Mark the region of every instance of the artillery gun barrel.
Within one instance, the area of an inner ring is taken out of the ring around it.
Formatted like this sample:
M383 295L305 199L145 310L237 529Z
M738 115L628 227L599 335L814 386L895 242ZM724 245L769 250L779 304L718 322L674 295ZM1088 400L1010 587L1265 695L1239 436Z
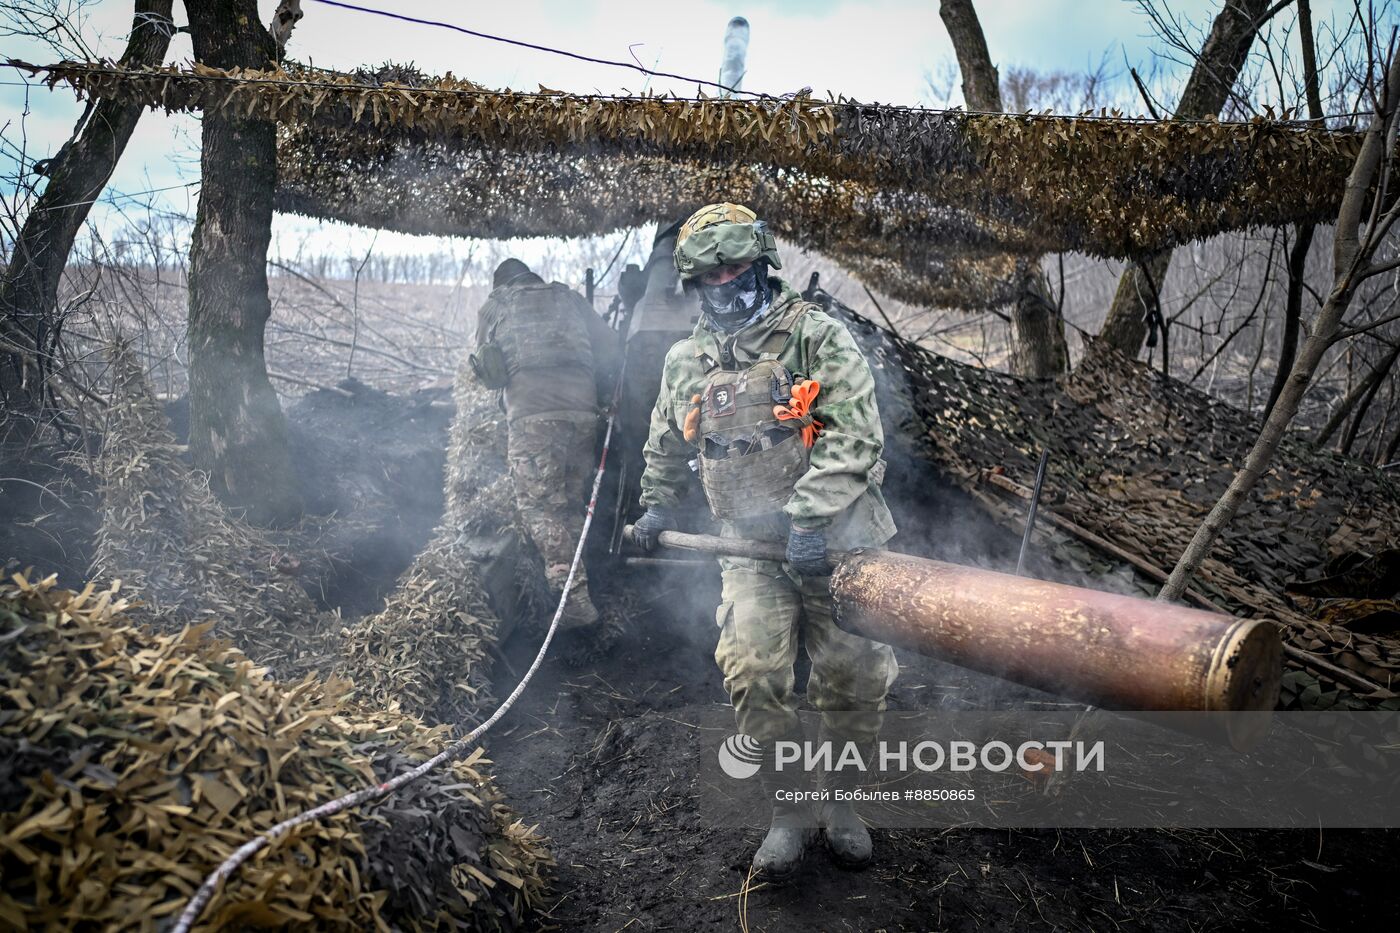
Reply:
M832 553L831 589L838 623L849 631L980 672L1115 711L1260 712L1274 709L1282 671L1282 648L1278 628L1267 621L1243 619L1169 603L1103 592L874 549ZM658 541L668 547L764 560L784 560L782 544L662 531ZM1267 716L1223 717L1216 737L1246 748L1267 725Z

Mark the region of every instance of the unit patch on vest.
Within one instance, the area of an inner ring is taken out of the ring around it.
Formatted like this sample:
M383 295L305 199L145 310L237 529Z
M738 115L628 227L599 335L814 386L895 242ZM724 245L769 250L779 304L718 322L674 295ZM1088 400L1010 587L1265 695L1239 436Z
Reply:
M733 415L736 410L736 393L734 384L712 385L710 392L710 413L715 417Z

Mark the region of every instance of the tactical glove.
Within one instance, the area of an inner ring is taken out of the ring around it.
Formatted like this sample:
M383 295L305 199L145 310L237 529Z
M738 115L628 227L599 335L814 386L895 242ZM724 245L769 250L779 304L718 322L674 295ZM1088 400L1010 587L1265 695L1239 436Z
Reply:
M820 529L806 529L793 524L790 529L786 550L786 560L793 570L802 576L829 576L833 568L827 557L827 549L824 531Z
M679 526L670 509L654 506L648 508L644 515L633 524L632 539L646 553L652 553L659 544L659 534L663 531L674 530Z

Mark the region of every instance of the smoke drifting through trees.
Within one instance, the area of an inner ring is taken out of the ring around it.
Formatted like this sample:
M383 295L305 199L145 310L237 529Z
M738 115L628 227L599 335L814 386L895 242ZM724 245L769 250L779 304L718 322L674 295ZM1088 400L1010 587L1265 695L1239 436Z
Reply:
M353 271L362 261L360 305L365 320L353 375L375 386L397 390L415 387L449 373L453 354L466 345L475 311L489 290L491 270L502 258L523 249L543 276L581 288L586 267L598 272L597 307L604 310L615 290L618 271L629 262L641 263L652 234L646 230L572 241L460 241L460 246L403 252L357 244L340 251L271 256L268 272L273 313L268 325L268 364L279 394L296 395L343 378L352 334ZM1284 265L1286 230L1218 237L1180 249L1161 288L1163 313L1173 329L1172 375L1260 414L1274 377L1288 282ZM104 333L127 332L145 355L158 391L175 396L185 392L183 323L188 219L166 218L112 239L80 238L60 301L66 308L79 298L68 332L80 357L96 347ZM947 356L1010 370L1010 325L997 313L921 308L881 295L876 287L874 296L901 334ZM1042 261L1054 299L1063 304L1069 346L1076 361L1082 352L1082 334L1096 334L1124 264L1069 254ZM1303 427L1318 428L1369 369L1385 356L1400 326L1390 321L1333 350L1299 416ZM883 320L861 283L829 260L783 245L786 278L801 289L815 270L823 286L871 320ZM1379 386L1353 447L1353 454L1375 461L1400 427L1393 372ZM1395 280L1383 277L1363 284L1350 316L1358 327L1397 311ZM1332 227L1320 227L1306 266L1307 282L1323 281ZM1316 298L1304 289L1301 307L1311 315ZM103 367L94 358L87 377L95 379ZM606 277L600 276L615 254L618 258Z
M201 122L201 192L191 242L189 284L190 450L197 466L207 471L216 494L260 524L284 524L297 519L302 507L292 470L285 418L267 375L264 357L264 330L271 311L267 293L266 266L276 175L276 125L272 121L227 113L204 113ZM264 68L276 60L275 42L259 21L255 0L226 0L220 3L189 4L190 30L197 60L213 67Z
M64 369L57 375L78 418L107 406L109 418L122 414L112 396L111 346L120 340L123 381L151 383L161 398L143 392L140 411L161 425L158 451L128 434L78 422L87 443L60 446L100 464L102 472L139 479L142 453L156 455L210 517L224 514L175 436L188 398L199 459L227 472L223 492L232 503L322 487L309 508L339 535L320 542L241 526L210 563L204 526L136 482L118 513L132 538L112 538L108 528L93 572L134 580L148 595L189 591L188 615L218 614L218 631L246 639L259 633L256 598L243 584L272 586L295 597L290 614L307 623L315 618L330 643L345 640L385 663L342 667L374 709L397 703L416 715L463 688L484 702L490 665L485 646L509 629L471 624L481 642L461 643L462 607L482 607L466 555L455 551L467 533L502 542L500 527L464 519L459 506L510 502L509 480L451 464L462 439L499 446L494 397L463 381L453 402L447 394L469 346L493 268L507 254L522 254L546 278L582 287L587 268L601 311L618 288L618 274L630 261L642 264L651 230L526 243L451 240L451 247L387 247L380 240L338 228L270 255L268 125L227 114L204 121L204 179L198 222L184 216L132 216L132 226L95 225L79 239L51 303L63 324ZM1053 579L1069 565L1093 577L1094 588L1136 591L1170 565L1250 444L1258 427L1214 398L1258 412L1274 406L1242 478L1203 531L1214 536L1247 495L1301 406L1301 430L1313 442L1377 462L1392 458L1400 441L1400 316L1393 239L1369 259L1383 274L1321 293L1348 255L1368 253L1348 240L1361 223L1352 197L1341 229L1259 229L1180 246L1151 282L1153 311L1160 311L1163 340L1148 358L1171 376L1210 391L1213 400L1113 356L1058 383L1032 383L941 359L889 338L880 328L856 325L875 371L886 436L886 490L897 505L897 550L928 551L962 563L1014 566L1018 497L1037 448L1055 451L1031 573ZM617 896L619 875L670 926L709 924L716 910L729 910L735 878L731 843L706 826L692 804L693 774L656 764L685 761L695 727L678 715L680 699L711 705L723 687L710 669L715 597L703 585L654 585L626 563L607 565L635 631L622 658L532 685L524 715L493 736L491 753L559 847L558 893L550 921L569 927L602 926L604 911L633 910L637 899ZM1077 923L1094 910L1138 926L1156 923L1147 906L1174 901L1205 916L1264 916L1253 893L1277 886L1240 867L1224 899L1202 886L1195 867L1211 854L1187 837L1183 857L1161 860L1152 835L1123 847L1121 835L1109 848L1153 888L1111 902L1072 882L1082 874L1078 853L1060 863L1065 875L1040 873L1058 857L1031 835L1026 847L988 854L986 837L946 835L935 847L890 833L886 845L897 876L877 870L845 881L861 894L796 915L765 887L753 900L769 912L759 926L898 926L910 891L928 908L944 886L907 885L952 860L981 865L964 896L947 886L957 915L972 911L998 929L1025 921L1018 880L1044 923ZM1293 446L1253 493L1264 506L1239 513L1194 585L1224 593L1230 610L1283 620L1293 639L1302 610L1282 597L1288 578L1389 545L1398 513L1393 488L1376 470ZM876 323L961 362L1049 376L1084 358L1088 338L1100 332L1127 266L1067 253L1025 261L1024 298L1012 308L925 308L890 299L830 259L781 244L784 277L798 289L817 284ZM1302 82L1294 74L1289 5L1271 5L1222 112L1245 117L1267 104L1305 100L1311 117L1340 123L1367 102L1354 77L1372 63L1356 55L1357 33L1310 29L1327 38L1312 53L1304 46ZM536 900L534 836L502 811L486 835L441 839L440 799L398 829L406 849L376 848L372 840L347 857L372 872L377 865L431 881L453 865L443 854L504 872L492 887L496 902ZM1158 73L1110 76L1108 59L1091 75L1042 74L1007 64L998 74L984 41L980 63L963 71L991 83L980 92L993 107L1075 109L1127 99L1127 108L1169 110L1181 96ZM1028 702L998 685L908 658L892 709ZM1346 661L1340 682L1364 693L1395 671L1393 641L1321 620L1310 630L1349 641L1346 649L1309 649L1313 664ZM272 53L249 0L211 2L192 25L242 46L239 59L254 64ZM1333 874L1351 897L1356 874L1344 869L1320 876L1278 896L1278 914L1296 918L1311 895L1320 913L1330 906L1325 875ZM306 882L303 869L331 863L336 839L314 833L288 841L317 856L298 864L288 848L275 853L291 867L271 884ZM191 769L161 786L171 812L209 808L207 777ZM1147 8L1190 71L1204 38L1158 7ZM270 724L292 772L308 749L291 715ZM521 563L492 565L497 586L526 601L533 568ZM156 559L143 576L123 571L134 550L123 544L156 534ZM247 691L219 682L212 714L245 716ZM289 773L254 761L257 787L275 790L277 808ZM445 513L438 483L445 422L453 408ZM241 440L252 452L227 456L222 426L251 421ZM1178 593L1211 541L1195 544L1166 594ZM410 763L400 753L363 774L371 786ZM276 436L284 404L295 429L290 466ZM1120 869L1091 838L1078 843L1101 873ZM119 885L88 885L83 890L106 909L125 893ZM317 783L290 796L295 805L311 804L341 790ZM444 521L427 548L403 527ZM262 521L295 511L296 502L259 502ZM44 741L82 736L51 715ZM0 506L15 502L9 467L0 470ZM38 487L38 513L67 492ZM309 887L333 905L348 897L333 886ZM1394 215L1377 210L1368 233L1382 233ZM196 743L202 733L180 725L198 703L170 721ZM1329 864L1358 851L1329 841ZM69 774L87 793L101 771ZM1096 559L1076 564L1058 537ZM412 571L397 591L392 579L416 552ZM1004 887L1007 910L982 913ZM154 924L189 885L149 913ZM236 23L213 23L215 12L246 14ZM169 704L149 731L160 741ZM345 708L345 721L383 722ZM25 636L0 638L8 649L25 647ZM183 840L215 840L193 826ZM1316 844L1312 833L1298 847L1311 858ZM1294 0L1299 30L1310 8ZM47 515L22 524L45 533ZM475 710L442 706L455 720ZM419 905L431 919L437 893ZM342 618L320 618L320 610L339 607ZM76 534L59 541L81 554ZM1242 845L1242 866L1259 853ZM49 754L39 739L21 747ZM185 870L205 868L203 861L184 861Z

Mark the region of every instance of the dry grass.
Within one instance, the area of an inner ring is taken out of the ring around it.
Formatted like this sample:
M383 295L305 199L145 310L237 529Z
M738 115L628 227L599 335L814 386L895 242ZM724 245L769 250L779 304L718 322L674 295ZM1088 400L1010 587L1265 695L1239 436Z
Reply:
M448 736L399 713L350 703L341 681L273 682L239 651L207 637L213 621L164 635L137 624L118 588L72 593L18 576L0 587L0 675L8 713L0 720L5 806L0 806L0 921L16 929L160 929L183 905L201 878L242 842L285 818L351 790L384 780L434 753ZM253 860L228 882L205 914L204 930L268 924L343 930L380 929L516 929L544 891L542 873L550 861L540 838L505 806L479 752L368 810L338 814L290 835Z

